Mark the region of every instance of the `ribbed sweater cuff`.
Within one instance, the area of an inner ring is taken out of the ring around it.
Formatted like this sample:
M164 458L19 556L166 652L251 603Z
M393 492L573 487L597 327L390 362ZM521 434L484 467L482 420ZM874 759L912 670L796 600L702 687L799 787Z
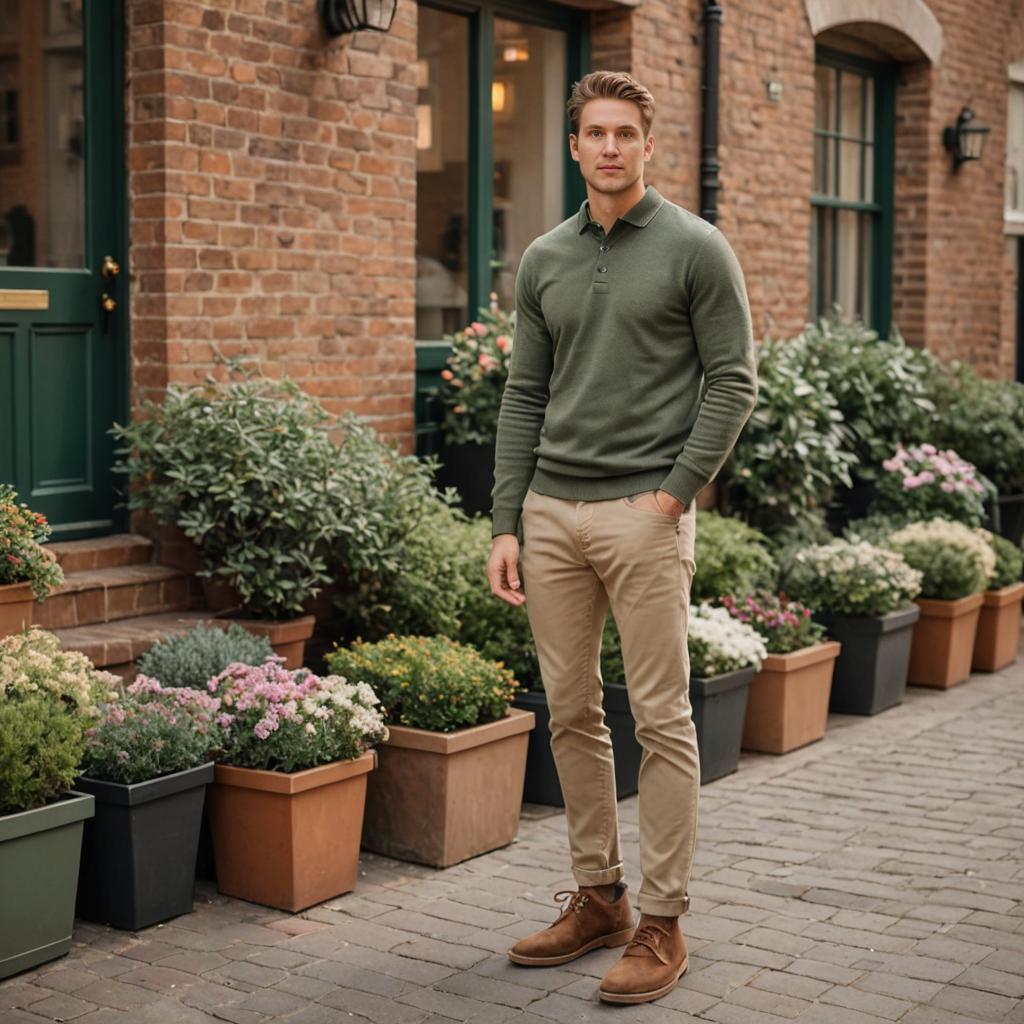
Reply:
M502 534L508 534L517 535L521 511L517 509L494 509L492 517L492 538Z
M677 462L662 483L661 488L682 502L687 509L697 495L708 484L708 478L685 467Z

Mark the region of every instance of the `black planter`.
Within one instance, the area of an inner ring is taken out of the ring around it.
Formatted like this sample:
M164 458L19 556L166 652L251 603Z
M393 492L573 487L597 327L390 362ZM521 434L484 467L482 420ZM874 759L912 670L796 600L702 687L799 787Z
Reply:
M563 807L564 801L550 744L550 718L546 696L543 692L520 690L513 701L513 706L535 712L536 726L529 735L527 761L523 798L526 802ZM620 800L637 792L639 767L642 749L635 737L635 725L629 706L626 686L605 683L603 699L606 723L610 729L615 761L616 794Z
M863 518L869 514L878 496L877 483L872 480L856 483L851 487L840 486L837 490L833 501L827 509L826 520L831 531L838 534L849 525L852 521Z
M829 706L830 711L848 714L873 715L903 702L906 691L913 627L920 614L919 607L913 606L878 617L842 615L820 612L813 617L826 627L829 636L842 644L835 668Z
M81 777L76 788L95 797L96 817L85 824L76 911L81 918L135 931L191 911L200 821L207 784L214 780L213 763L130 786Z
M998 498L993 504L990 526L992 530L1009 540L1016 545L1020 545L1024 536L1024 494L1016 494Z
M739 765L740 752L749 685L757 671L753 666L707 678L690 677L690 698L697 735L700 759L701 783L710 782L736 771Z
M471 516L481 512L490 512L492 503L491 494L494 484L495 445L467 444L447 444L441 449L440 458L443 464L437 475L437 484L441 487L454 487L459 494L463 510Z

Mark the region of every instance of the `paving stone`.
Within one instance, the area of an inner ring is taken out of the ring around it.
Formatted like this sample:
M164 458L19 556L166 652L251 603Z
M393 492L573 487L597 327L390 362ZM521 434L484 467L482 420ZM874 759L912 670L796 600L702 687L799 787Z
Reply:
M363 967L358 967L333 961L323 961L306 966L304 976L315 979L327 984L332 989L347 988L378 995L391 997L401 995L416 988L412 983Z
M795 997L791 995L771 992L750 986L733 989L725 998L725 1002L763 1013L794 1020L811 1007L811 1001Z
M832 982L796 975L787 971L767 970L758 975L750 983L752 987L811 1001L815 1000L832 987Z
M846 988L835 986L819 998L821 1002L859 1011L889 1020L897 1020L914 1005L907 1001L881 994L864 991L855 987Z
M227 958L216 952L187 950L176 953L157 962L155 966L167 968L191 974L200 975L230 962Z
M55 993L31 1004L31 1012L36 1015L45 1019L69 1021L82 1016L98 1008L95 1004L75 996L63 993Z
M471 972L457 974L436 983L433 987L442 992L446 992L476 1000L485 1003L494 1003L522 1009L542 997L542 993L537 989L475 974Z
M271 1017L286 1016L306 1006L308 1001L300 997L274 989L263 989L253 993L237 1004L238 1009L252 1011Z
M423 1008L401 1003L377 995L349 990L345 991L338 990L323 997L322 1003L326 1006L335 1008L335 1015L332 1020L332 1024L337 1024L337 1009L367 1019L377 1024L418 1024L428 1016L430 1011Z
M1017 1001L1005 996L954 985L947 985L929 1001L934 1006L971 1016L984 1020L1001 1021L1012 1011Z
M852 983L855 988L908 1001L912 1003L927 1003L942 987L941 983L903 977L882 972L869 972L863 974Z
M724 962L716 962L700 970L690 969L686 975L688 988L723 997L732 989L746 984L760 972L761 968L749 965Z
M50 971L41 977L41 982L47 989L65 993L73 993L96 980L95 975L90 972L74 968L62 967L59 969Z
M1024 998L1024 960L1018 962L1016 972L1000 971L978 966L969 967L955 979L955 984L1016 999Z
M147 988L113 979L94 979L92 983L77 990L77 996L99 1006L123 1010L133 1009L159 1000L160 996Z
M463 969L471 967L488 956L488 951L453 943L425 938L413 942L409 942L393 948L396 954L410 958L428 961L450 967Z
M965 971L963 964L949 962L929 957L905 955L893 958L886 963L883 969L891 973L924 980L949 982Z

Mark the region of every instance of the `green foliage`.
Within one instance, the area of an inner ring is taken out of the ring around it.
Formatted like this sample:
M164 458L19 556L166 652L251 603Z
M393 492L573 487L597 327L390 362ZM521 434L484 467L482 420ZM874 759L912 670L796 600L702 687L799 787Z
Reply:
M515 313L507 314L499 309L496 295L492 293L489 308L479 308L479 320L445 339L452 342L452 351L447 360L447 368L442 371L442 385L433 391L440 399L444 412L442 427L447 442L451 444L475 443L494 444L502 394L507 379L515 324Z
M491 545L491 523L485 516L468 523L452 526L461 536L459 546L466 554L467 591L460 615L461 623L453 639L476 648L488 661L502 661L522 688L542 690L539 664L525 606L514 607L495 598L491 592L485 571Z
M891 535L911 522L911 518L905 514L875 513L861 519L851 521L843 532L843 538L853 543L864 542L878 546L885 547Z
M1010 586L1020 581L1024 572L1024 551L1006 538L988 531L979 528L978 532L992 548L995 555L996 563L995 573L989 583L989 589L999 589Z
M928 599L956 600L986 589L989 580L996 569L996 557L993 549L978 532L962 524L939 519L915 522L894 533L889 539L889 545L901 554L908 564L922 574L921 596Z
M738 519L721 516L714 512L698 511L695 544L696 573L691 592L693 602L705 600L714 601L726 594L742 596L774 586L777 569L766 536Z
M850 430L843 424L838 402L830 390L830 374L818 347L806 333L791 340L767 340L759 346L759 393L757 404L734 449L725 483L729 506L750 524L771 535L791 524L799 524L826 507L837 484L851 485L850 469L855 461Z
M273 656L273 650L268 639L249 632L234 622L222 627L200 623L187 632L170 636L156 643L137 660L138 674L159 680L166 687L188 687L204 689L211 678L233 663L260 665Z
M929 441L935 405L933 394L939 367L935 358L924 350L908 346L898 334L888 340L880 339L875 332L858 323L842 324L832 317L806 329L805 336L809 350L816 356L815 365L824 370L827 389L834 399L847 433L844 447L856 460L858 479L874 479L882 461L894 452L899 444Z
M811 546L796 553L782 580L783 592L817 612L851 615L880 616L907 607L920 592L922 574L911 568L900 554L892 550L864 542L854 543L836 539L831 544Z
M345 515L349 506L339 485L338 449L329 436L330 419L314 398L306 395L294 383L248 378L217 386L211 379L200 388L170 388L161 404L144 402L142 415L126 426L115 425L113 432L122 445L117 470L128 474L132 484L128 504L131 509L147 509L161 522L179 526L197 545L204 565L201 575L226 579L236 587L249 614L278 619L303 612L304 603L333 578L330 550L333 540L349 530Z
M432 482L434 462L419 460L415 455L401 456L379 439L373 430L352 416L343 420L345 433L341 444L338 473L347 530L334 538L334 559L341 569L338 592L333 600L345 619L343 639L379 639L391 632L455 635L461 609L468 595L473 574L483 574L483 566L474 562L459 526L467 520L453 505L457 498L454 491L439 495Z
M478 725L505 717L516 689L512 673L499 662L490 662L474 649L443 637L391 636L374 644L359 642L346 649L339 648L326 657L330 670L349 679L367 683L380 698L388 723L442 732Z
M953 448L994 484L1002 496L1024 493L1024 383L1007 380L991 380L982 377L968 365L954 362L935 378L935 400L938 408L931 439L937 444Z
M194 768L209 761L224 744L224 732L219 722L220 700L196 689L163 687L157 680L139 676L121 699L103 707L101 717L86 730L87 743L81 773L92 778L122 784L133 784Z
M65 580L61 568L42 546L52 532L44 514L32 512L24 503L18 504L16 491L8 484L0 484L0 585L16 583L29 583L37 600L41 602Z
M84 749L84 720L69 713L60 703L49 696L38 693L21 699L10 699L0 696L0 815L15 813L40 807L52 802L72 787Z

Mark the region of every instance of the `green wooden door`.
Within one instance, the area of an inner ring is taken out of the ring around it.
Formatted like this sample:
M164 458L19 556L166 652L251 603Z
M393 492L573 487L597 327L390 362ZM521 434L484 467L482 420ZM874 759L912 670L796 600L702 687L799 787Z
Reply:
M39 0L14 6L18 17L0 28L0 87L6 119L0 123L0 480L13 483L21 499L48 517L60 539L110 533L117 527L109 426L124 415L126 401L127 307L123 155L122 4L113 0L84 0L84 4Z

